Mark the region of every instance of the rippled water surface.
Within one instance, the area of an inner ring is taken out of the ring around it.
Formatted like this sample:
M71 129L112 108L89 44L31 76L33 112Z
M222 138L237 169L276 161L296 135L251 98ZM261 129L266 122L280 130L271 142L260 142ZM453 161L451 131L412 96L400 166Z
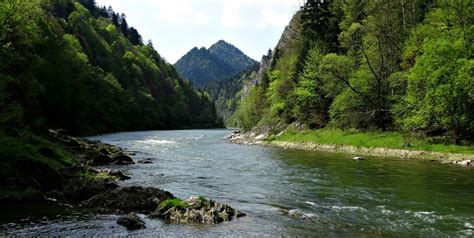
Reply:
M177 236L252 236L256 235L287 236L341 235L428 236L474 236L474 169L412 160L372 158L362 161L352 161L349 155L280 150L280 149L230 144L222 140L231 130L186 130L182 131L155 131L122 133L100 136L92 138L123 147L136 153L135 159L151 158L153 164L138 164L127 167L116 167L132 175L132 179L122 183L122 187L135 185L158 187L169 191L176 196L184 198L195 195L202 195L228 204L247 213L247 217L216 225L198 225L168 224L159 220L152 220L142 216L147 224L147 229L130 232L116 224L117 215L96 215L66 212L55 212L56 206L31 209L26 212L2 211L2 215L16 214L0 227L0 234L33 235L154 235Z

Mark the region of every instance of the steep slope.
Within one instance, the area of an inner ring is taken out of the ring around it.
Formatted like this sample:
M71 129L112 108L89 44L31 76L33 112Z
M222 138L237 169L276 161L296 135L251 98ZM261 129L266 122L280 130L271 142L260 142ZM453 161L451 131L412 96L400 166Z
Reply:
M151 43L144 45L138 32L133 27L129 27L124 15L114 12L112 8L98 8L93 1L87 0L46 0L36 1L14 0L1 3L0 22L5 23L0 30L0 129L8 127L40 129L49 128L61 128L75 134L90 134L124 130L162 129L214 126L216 121L215 109L209 98L203 93L196 92L189 83L181 79L174 67L166 62L154 49Z
M424 136L433 141L451 144L472 144L474 132L473 61L472 41L473 35L465 22L474 21L473 6L461 1L421 0L410 6L410 15L406 14L406 6L403 2L391 1L366 2L362 1L308 1L293 18L275 49L270 65L260 83L250 84L249 92L239 105L236 115L242 128L276 132L281 131L291 124L297 124L299 128L318 129L327 127L347 130L400 132L404 139L404 146L411 146L413 137Z
M257 127L263 127L267 129L269 125L274 126L282 124L281 121L284 117L283 110L291 107L291 101L287 99L283 101L282 97L288 96L289 89L293 87L295 79L298 73L298 69L305 52L305 44L301 20L301 11L292 18L289 24L285 29L274 51L270 51L267 55L263 57L259 71L253 79L248 81L243 87L241 99L233 116L238 126L246 130Z
M211 46L208 50L212 56L213 55L222 61L227 65L232 68L233 71L238 72L245 70L249 67L255 65L257 62L246 55L239 49L231 44L228 43L223 40L221 40Z
M258 63L244 54L244 53L234 46L222 40L220 40L208 49L202 48L194 48L180 59L174 65L182 77L191 81L195 87L205 87L210 83L219 80L224 79L242 72L248 68Z
M204 89L210 94L211 98L215 103L216 110L218 114L223 120L227 127L233 127L237 126L237 124L233 116L232 116L236 109L241 99L245 94L244 86L255 80L260 67L257 63L243 72L238 74L222 80L218 80L208 84L208 86Z

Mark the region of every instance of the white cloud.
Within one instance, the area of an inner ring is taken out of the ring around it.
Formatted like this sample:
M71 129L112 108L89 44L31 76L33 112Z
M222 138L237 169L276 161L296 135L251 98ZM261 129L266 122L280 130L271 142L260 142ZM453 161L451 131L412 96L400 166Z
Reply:
M126 13L129 25L137 28L145 40L152 39L157 50L171 62L175 61L188 50L195 46L208 46L219 39L223 39L236 45L253 58L258 59L270 48L274 47L280 37L283 30L290 20L292 16L298 9L299 4L302 0L196 0L95 0L100 5L112 5L115 11Z
M246 19L243 19L241 14L240 12L241 4L237 2L231 1L229 2L224 4L222 11L221 20L221 25L225 27L242 27L246 25L245 20Z
M262 19L260 23L258 24L263 24L275 27L282 27L287 25L292 15L293 14L288 14L288 12L284 12L276 10L265 9L261 11Z
M283 27L287 25L289 20L294 13L298 8L299 5L297 0L289 1L291 0L241 0L239 1L224 1L223 6L221 20L221 25L228 28L237 27L254 27L258 28L275 27Z
M181 2L173 1L159 1L155 7L157 11L155 15L159 20L170 23L183 24L200 25L204 25L210 23L210 17L204 13L199 11L194 8L192 4L187 3L187 1L179 1Z

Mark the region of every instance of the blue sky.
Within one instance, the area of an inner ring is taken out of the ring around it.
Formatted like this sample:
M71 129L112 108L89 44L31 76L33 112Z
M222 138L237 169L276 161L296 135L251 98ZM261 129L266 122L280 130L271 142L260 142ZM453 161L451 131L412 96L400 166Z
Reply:
M145 41L151 39L158 52L171 63L175 63L179 58L194 47L208 47L221 39L233 44L254 59L259 61L262 55L266 53L268 49L275 47L285 27L303 0L196 0L96 0L98 5L112 6L115 11L126 14L129 25L138 29Z

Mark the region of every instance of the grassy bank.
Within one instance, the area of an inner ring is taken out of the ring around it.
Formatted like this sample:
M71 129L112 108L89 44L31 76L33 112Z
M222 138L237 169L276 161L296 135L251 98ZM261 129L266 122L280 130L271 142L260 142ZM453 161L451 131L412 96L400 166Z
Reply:
M293 130L289 130L283 134L269 140L268 143L273 145L294 148L303 149L307 148L316 150L320 149L325 151L336 150L336 152L342 152L357 153L373 155L382 155L404 157L439 159L461 159L474 157L474 146L466 146L450 145L430 143L427 139L411 138L411 146L407 147L404 146L404 138L400 133L394 132L373 132L345 131L337 129L327 129L301 131ZM457 154L463 156L455 156Z
M77 163L76 157L70 153L66 151L63 147L44 138L28 132L24 132L17 136L8 136L0 132L0 178L6 178L14 176L16 172L24 166L27 167L32 165L27 162L34 161L40 162L54 169L58 169L70 166Z
M76 157L65 149L64 147L45 138L34 134L28 131L23 131L11 136L0 132L0 201L13 201L36 200L41 200L43 197L41 190L53 190L60 187L62 178L57 171L64 168L70 167L78 162Z

